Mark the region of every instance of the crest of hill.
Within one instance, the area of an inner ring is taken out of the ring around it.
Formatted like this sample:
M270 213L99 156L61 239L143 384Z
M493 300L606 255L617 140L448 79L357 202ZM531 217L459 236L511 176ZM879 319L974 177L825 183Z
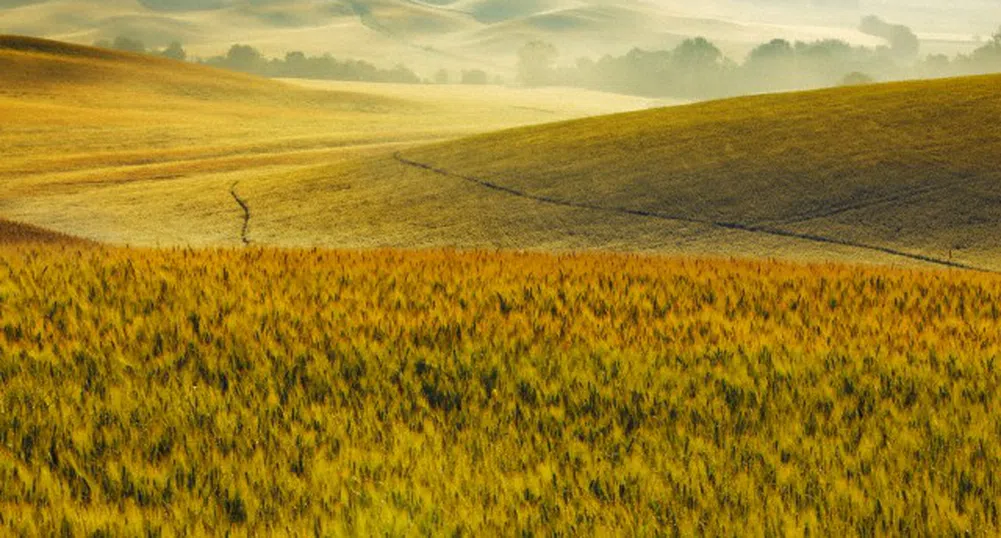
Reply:
M401 154L402 160L536 201L662 219L709 224L723 230L734 229L884 249L946 260L995 263L1001 224L1001 125L991 119L1001 116L1001 75L877 85L788 94L762 95L510 130L413 150Z
M0 35L0 50L7 51L14 51L49 55L110 60L125 57L124 53L73 44L69 43L22 36Z
M54 95L68 98L76 102L91 102L111 107L140 105L145 101L167 102L171 100L212 101L233 105L244 104L281 106L365 109L402 105L399 100L351 92L315 91L255 76L153 56L103 49L29 37L0 35L0 96L13 92L16 97Z
M4 219L0 219L0 245L33 244L55 244L80 245L93 244L87 240L33 226Z

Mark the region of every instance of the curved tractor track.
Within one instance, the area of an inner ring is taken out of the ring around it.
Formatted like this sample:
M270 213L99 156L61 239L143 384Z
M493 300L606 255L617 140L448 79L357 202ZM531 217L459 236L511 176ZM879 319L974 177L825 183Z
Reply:
M400 164L421 169L442 176L462 180L489 189L537 202L565 207L610 212L619 214L694 224L706 225L722 229L741 231L808 241L824 244L844 246L877 252L911 260L952 268L986 273L1001 274L1001 272L953 261L920 254L906 252L887 247L812 234L791 231L764 225L694 218L682 215L671 215L642 210L619 207L610 207L591 203L568 200L534 194L495 183L488 180L453 172L404 157L400 152L395 152L394 157Z

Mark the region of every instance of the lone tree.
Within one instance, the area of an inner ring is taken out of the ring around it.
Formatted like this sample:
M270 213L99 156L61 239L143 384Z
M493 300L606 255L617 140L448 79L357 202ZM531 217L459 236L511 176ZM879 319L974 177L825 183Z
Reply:
M722 70L724 57L721 51L715 45L704 38L700 37L692 39L688 39L683 42L672 52L671 62L676 74L675 87L685 96L695 98L713 95L717 90L718 83L717 79Z
M972 59L978 67L990 70L1001 69L1001 28L999 28L985 44L973 52Z
M681 43L673 52L673 59L675 64L680 67L698 71L715 69L721 64L723 57L722 52L712 43L702 37L698 37L693 39L688 39Z
M748 67L759 68L766 70L778 68L785 68L795 62L795 51L792 45L787 41L783 39L773 39L772 41L758 46L752 50L748 57L745 65Z
M543 41L532 41L523 46L518 52L518 78L523 85L535 87L549 85L555 82L555 63L558 56L558 52L555 46Z
M263 61L261 53L256 49L250 46L237 44L232 46L227 53L226 64L229 68L240 71L250 73L258 71Z
M143 54L146 53L146 48L143 42L138 40L123 36L118 36L112 44L112 48L123 51Z
M175 60L182 61L186 60L187 54L180 43L176 41L174 41L159 54L164 57Z
M489 79L488 75L485 71L478 69L474 69L470 70L463 70L461 76L461 80L462 84L471 85L485 85L489 83Z

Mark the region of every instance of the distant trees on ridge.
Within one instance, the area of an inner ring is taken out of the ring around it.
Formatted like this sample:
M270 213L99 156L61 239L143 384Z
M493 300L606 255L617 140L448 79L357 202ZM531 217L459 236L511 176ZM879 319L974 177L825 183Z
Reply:
M726 57L714 44L703 38L686 39L673 49L651 51L635 48L621 56L607 55L599 59L580 58L572 65L557 65L558 53L554 45L539 41L529 42L518 51L518 81L525 86L567 85L644 96L698 99L862 83L868 81L942 77L1001 72L1001 29L989 40L969 55L960 55L951 59L943 55L934 55L918 60L918 38L905 26L887 24L874 16L862 20L863 31L886 38L888 45L875 48L851 45L845 41L830 39L811 42L794 42L778 39L756 46L741 65Z

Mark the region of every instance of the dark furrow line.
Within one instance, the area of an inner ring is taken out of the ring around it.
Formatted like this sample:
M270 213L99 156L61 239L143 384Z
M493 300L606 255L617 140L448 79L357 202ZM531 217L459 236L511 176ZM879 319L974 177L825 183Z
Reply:
M785 225L802 223L819 219L827 218L848 212L869 208L889 203L909 200L924 195L950 188L950 185L927 185L907 191L889 194L885 196L854 203L850 203L829 209L772 222L773 225ZM968 179L970 175L951 170L949 163L934 157L923 159L925 166L938 168L958 180ZM909 133L878 122L869 117L868 122L879 130L892 131L899 137L906 137L910 139L911 145L917 145L917 140Z
M244 245L250 245L251 242L248 236L249 230L249 226L251 214L249 206L236 192L236 188L239 182L234 182L230 189L230 193L242 210L244 214L243 217L243 223L241 233L241 240Z
M493 190L522 198L553 205L574 208L608 212L694 224L708 225L723 229L749 232L862 249L946 267L986 273L1001 274L1001 272L925 255L906 252L890 248L812 234L790 231L766 226L742 223L701 219L678 215L667 215L649 211L617 207L609 207L583 202L571 201L527 193L482 179L453 172L406 158L400 152L396 152L393 157L402 164L421 169L440 175L460 179Z
M581 209L621 213L637 216L658 218L696 224L709 224L707 221L681 216L668 216L641 210L622 208L607 207L589 203L563 200L545 196L531 194L474 177L458 174L434 167L430 165L407 159L397 152L394 156L398 161L406 165L419 168L441 175L460 179L477 184L483 187L519 197L548 204Z
M919 187L907 192L899 192L868 200L846 204L814 213L810 213L773 222L774 224L783 225L796 224L830 217L845 213L869 208L889 203L905 201L949 188L949 185L931 185L929 186Z

